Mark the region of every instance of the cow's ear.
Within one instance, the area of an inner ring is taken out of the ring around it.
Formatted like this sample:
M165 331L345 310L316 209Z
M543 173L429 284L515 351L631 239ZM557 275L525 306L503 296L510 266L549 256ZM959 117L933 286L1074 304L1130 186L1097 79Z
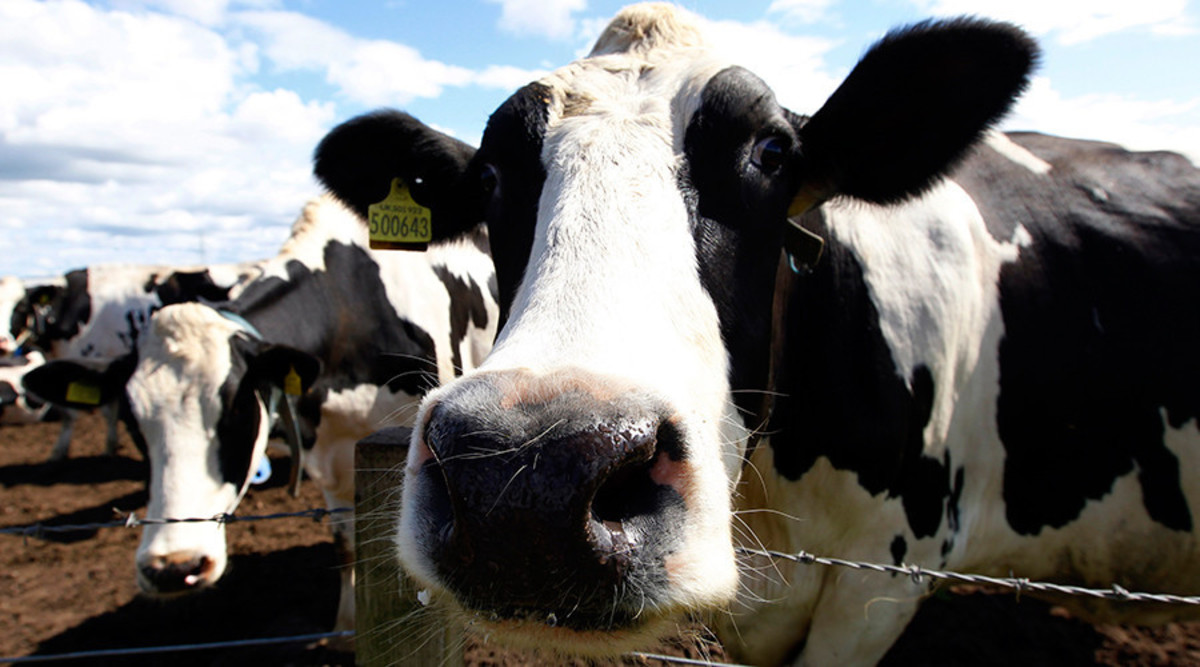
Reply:
M830 197L844 195L875 203L892 203L922 192L953 166L990 125L1001 119L1028 84L1029 76L1038 58L1038 45L1016 26L984 20L960 18L946 21L926 22L891 32L869 50L820 110L798 128L802 158L802 185L791 213L796 214Z
M308 391L316 381L322 368L321 360L314 355L283 345L265 344L250 362L255 374L259 379L279 388L292 395L300 395Z
M23 387L35 396L58 406L87 409L111 403L122 396L126 383L138 364L136 353L131 353L112 360L105 361L93 360L54 360L28 372L22 378Z
M314 174L333 194L365 221L369 214L369 207L388 198L394 179L400 179L408 188L413 200L431 211L433 242L455 237L482 222L481 208L468 206L455 194L458 183L475 151L473 147L427 126L408 114L392 110L380 110L354 118L334 128L319 144L314 155Z

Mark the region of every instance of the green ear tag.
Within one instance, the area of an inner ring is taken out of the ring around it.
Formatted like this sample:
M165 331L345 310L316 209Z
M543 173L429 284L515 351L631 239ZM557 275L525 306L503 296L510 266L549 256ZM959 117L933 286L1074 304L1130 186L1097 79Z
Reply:
M284 393L291 396L298 396L302 395L302 382L300 377L293 366L290 366L287 374L284 379Z
M66 394L66 402L94 406L100 404L101 394L100 388L94 385L75 382L68 383Z
M394 178L388 196L382 201L368 206L368 218L370 234L370 248L380 250L424 250L432 238L431 227L431 210L414 201L406 183L401 178Z

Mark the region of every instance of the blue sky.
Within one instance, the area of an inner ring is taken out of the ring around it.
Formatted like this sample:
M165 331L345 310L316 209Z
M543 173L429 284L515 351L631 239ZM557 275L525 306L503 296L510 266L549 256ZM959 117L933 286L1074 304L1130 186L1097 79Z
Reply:
M363 111L383 106L400 107L470 143L477 143L488 115L517 87L586 53L606 21L624 2L588 0L395 0L371 3L348 0L113 0L106 2L0 0L0 269L0 274L39 278L90 264L113 262L188 264L254 260L275 254L305 200L320 191L310 174L311 150L329 128ZM894 26L934 16L973 14L1015 21L1037 36L1046 52L1037 79L1004 127L1114 141L1138 149L1170 148L1200 163L1200 11L1195 0L774 0L728 2L686 0L680 5L702 16L714 45L770 82L783 102L798 111L814 111L869 43Z

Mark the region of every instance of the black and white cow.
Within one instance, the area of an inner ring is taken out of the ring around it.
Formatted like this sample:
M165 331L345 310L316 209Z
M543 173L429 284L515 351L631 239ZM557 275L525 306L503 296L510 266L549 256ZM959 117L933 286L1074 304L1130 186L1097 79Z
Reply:
M5 321L10 323L10 334L26 348L41 349L49 359L88 359L111 360L129 353L153 312L165 305L202 299L213 301L226 300L238 284L254 276L254 265L248 263L198 267L177 267L152 265L105 264L69 271L60 280L27 286ZM67 410L59 436L51 450L50 461L58 461L67 458L78 411ZM113 405L92 405L101 408L107 422L106 449L109 454L115 453L118 445L117 412Z
M24 354L0 358L0 425L23 425L49 421L61 416L61 411L54 406L39 399L23 389L22 379L29 372L45 363L44 355L36 350L32 350Z
M151 466L148 517L209 517L235 510L265 452L274 412L284 412L282 391L296 394L305 472L320 486L331 509L354 508L354 444L388 423L412 423L420 397L432 387L478 365L490 348L499 319L485 229L432 247L424 254L370 251L365 229L354 215L329 196L308 203L279 255L258 265L262 276L242 286L238 298L214 307L197 303L170 305L156 312L139 338L136 353L103 367L50 362L44 372L28 375L27 386L61 401L72 382L95 388L104 400L125 393L132 433L147 446ZM220 579L228 563L223 523L178 523L145 526L136 558L138 585L150 595L166 596L200 590ZM338 628L353 628L353 520L339 515L332 524L344 566Z
M483 216L489 225L504 318L494 351L475 372L425 397L408 460L398 543L402 565L489 637L587 654L609 654L633 647L688 612L707 612L732 657L755 664L871 665L884 655L930 590L925 580L738 557L738 545L853 559L1195 594L1200 592L1200 550L1191 509L1197 505L1200 296L1200 173L1184 159L1169 153L1133 154L1109 145L986 130L1025 86L1037 47L1015 27L972 18L925 23L895 31L873 47L819 111L804 117L779 107L770 89L750 72L712 59L685 14L660 4L625 9L609 26L590 55L517 92L492 115L477 154L457 173L427 171L416 194L448 233ZM401 171L444 162L436 132L399 113L376 112L335 128L317 150L316 174L361 215ZM1167 619L1186 610L1094 604L1093 612ZM815 260L789 219L825 240L824 256Z

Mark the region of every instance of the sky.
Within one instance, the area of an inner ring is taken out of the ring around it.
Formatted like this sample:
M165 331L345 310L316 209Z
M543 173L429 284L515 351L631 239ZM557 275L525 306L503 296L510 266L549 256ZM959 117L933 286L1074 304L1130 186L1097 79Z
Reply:
M519 87L585 54L610 17L625 3L594 0L377 0L108 0L0 0L0 274L38 279L100 262L188 265L258 260L276 254L305 201L322 191L311 175L311 151L330 128L360 113L383 107L402 108L441 130L477 146L488 115ZM1137 150L1174 149L1200 162L1200 0L684 0L678 4L702 16L713 45L772 84L780 101L801 114L815 111L867 47L893 27L933 17L969 14L1017 22L1039 39L1045 53L1032 85L1002 127L1116 142Z

